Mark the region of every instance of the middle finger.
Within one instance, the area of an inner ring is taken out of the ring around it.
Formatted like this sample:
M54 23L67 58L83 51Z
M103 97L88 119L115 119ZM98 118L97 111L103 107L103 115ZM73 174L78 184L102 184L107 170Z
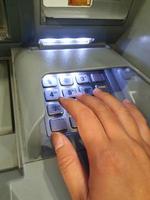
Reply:
M108 106L105 105L102 101L95 97L84 94L85 95L78 96L77 99L78 99L83 103L89 107L89 108L93 110L93 111L101 122L109 138L111 139L115 138L119 139L126 138L127 140L127 136L124 129L119 121L115 115Z

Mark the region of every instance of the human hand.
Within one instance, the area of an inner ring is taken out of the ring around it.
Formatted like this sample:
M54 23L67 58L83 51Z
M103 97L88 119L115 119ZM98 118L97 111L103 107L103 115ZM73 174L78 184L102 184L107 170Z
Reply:
M52 141L56 151L59 167L69 191L73 200L149 200L150 198L150 130L143 116L134 105L126 100L121 102L109 94L96 89L94 91L94 96L83 95L76 98L79 100L67 99L61 98L60 101L64 107L73 117L77 124L78 130L87 151L89 163L89 175L86 174L78 158L77 154L69 140L62 133L54 133L52 136Z

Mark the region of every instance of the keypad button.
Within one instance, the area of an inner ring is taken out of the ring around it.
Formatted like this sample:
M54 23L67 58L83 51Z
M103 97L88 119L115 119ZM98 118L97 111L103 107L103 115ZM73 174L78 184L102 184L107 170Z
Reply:
M79 89L81 93L85 93L91 95L93 95L93 88L90 86L85 86L83 87L79 87Z
M77 128L77 126L75 120L71 117L68 119L70 120L70 124L73 129Z
M104 74L96 72L91 74L91 78L92 82L95 82L93 83L98 82L105 81L105 77Z
M67 130L67 124L65 119L63 118L55 118L57 119L52 119L50 120L50 124L51 130L52 132L63 131Z
M69 97L67 98L75 97L78 93L77 89L75 88L66 88L62 90L64 98L65 97Z
M49 116L60 115L58 114L63 114L64 111L63 110L62 106L57 102L51 102L53 103L48 103L47 106L47 111Z
M102 90L106 92L110 92L109 93L111 92L110 88L106 85L95 85L95 88L97 88Z
M70 75L66 76L68 75L62 75L64 76L60 76L59 80L61 85L64 86L70 86L74 84L73 79Z
M88 75L86 74L79 74L77 75L76 76L76 80L78 84L81 84L90 83L90 80Z
M59 96L60 98L59 90L58 89L48 88L49 89L45 89L45 97L46 101L58 100Z
M43 82L43 87L53 87L57 86L57 81L56 77L55 77L51 75L46 75L43 77L42 84Z

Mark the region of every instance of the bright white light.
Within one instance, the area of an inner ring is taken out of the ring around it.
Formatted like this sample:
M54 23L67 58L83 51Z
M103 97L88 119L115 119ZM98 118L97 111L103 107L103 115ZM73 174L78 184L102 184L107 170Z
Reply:
M43 46L54 46L59 45L57 46L62 45L84 45L89 44L94 41L94 38L43 38L45 39L40 39L39 42L40 45Z

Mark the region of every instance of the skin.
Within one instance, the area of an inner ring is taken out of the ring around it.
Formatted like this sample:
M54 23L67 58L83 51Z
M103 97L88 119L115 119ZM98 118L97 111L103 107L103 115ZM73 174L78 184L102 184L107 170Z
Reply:
M59 167L65 182L73 200L121 200L146 200L150 200L150 130L145 119L138 109L131 103L127 100L121 102L109 94L96 89L94 91L94 96L82 95L77 97L77 100L60 98L60 102L65 109L73 116L77 124L78 130L87 151L89 162L90 173L87 175L83 168L73 147L69 140L62 133L54 133L52 136L52 141L56 151Z

